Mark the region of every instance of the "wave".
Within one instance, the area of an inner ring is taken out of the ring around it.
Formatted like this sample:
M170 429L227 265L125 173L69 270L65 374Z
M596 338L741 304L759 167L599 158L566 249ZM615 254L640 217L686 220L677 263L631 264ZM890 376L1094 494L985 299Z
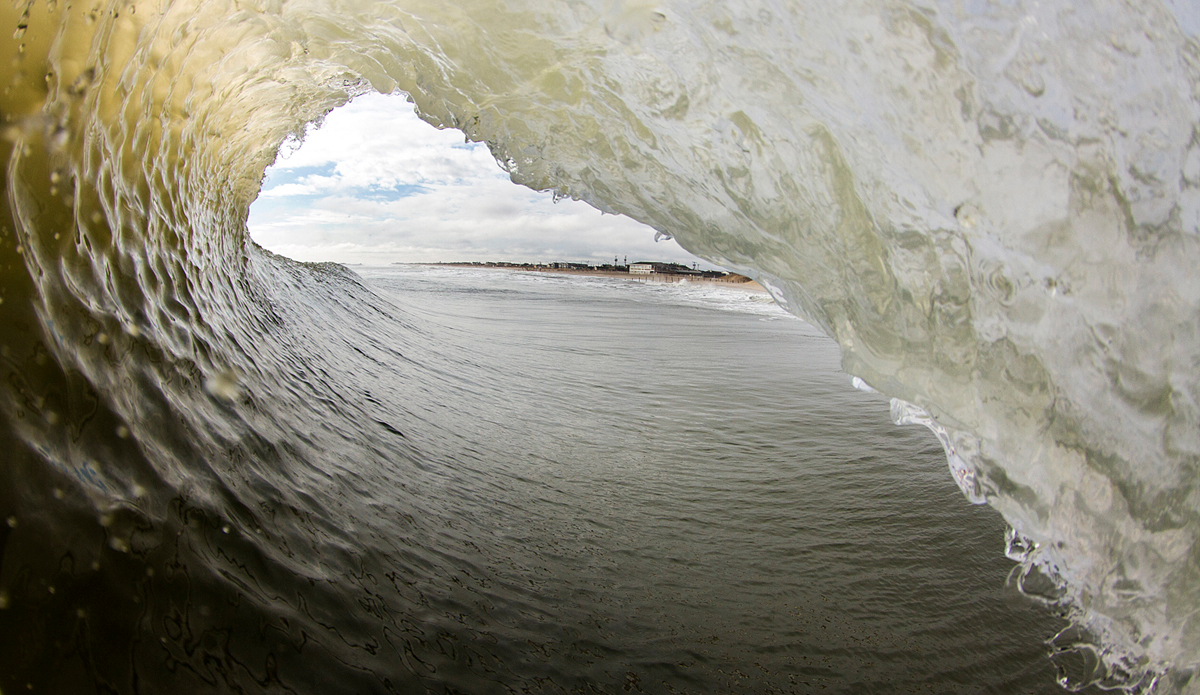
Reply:
M25 529L55 548L83 548L85 536L124 550L161 547L166 529L209 524L206 504L254 513L266 494L255 482L264 467L285 465L289 455L268 439L270 412L322 413L359 406L314 384L278 383L302 358L286 323L290 305L344 306L357 281L335 267L304 268L254 250L244 224L266 167L328 111L367 91L407 93L426 121L486 143L515 182L643 221L699 256L757 279L786 307L839 342L845 370L896 400L897 417L935 429L967 497L994 505L1010 523L1015 587L1066 612L1073 626L1053 640L1067 687L1185 690L1200 660L1200 532L1197 233L1200 220L1200 55L1195 12L1181 3L752 2L748 3L463 1L40 2L4 6L4 155L7 162L0 259L4 366L4 509L11 510L10 555ZM278 562L320 576L319 561L282 552ZM73 512L51 512L44 495L74 499ZM213 463L212 452L236 452L237 473ZM346 535L332 519L317 523L333 538Z

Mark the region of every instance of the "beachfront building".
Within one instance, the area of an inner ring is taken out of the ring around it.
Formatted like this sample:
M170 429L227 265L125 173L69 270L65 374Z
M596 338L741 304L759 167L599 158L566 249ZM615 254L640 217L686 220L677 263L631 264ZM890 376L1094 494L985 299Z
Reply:
M634 274L653 274L676 275L699 275L703 272L678 263L654 262L637 262L629 265L629 273Z

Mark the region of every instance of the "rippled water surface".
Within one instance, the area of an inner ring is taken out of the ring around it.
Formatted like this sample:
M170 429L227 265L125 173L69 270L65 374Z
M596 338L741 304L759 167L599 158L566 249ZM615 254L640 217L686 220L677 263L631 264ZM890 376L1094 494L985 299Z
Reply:
M833 343L759 294L708 285L671 285L510 272L410 267L358 269L365 283L333 268L315 273L257 255L255 262L307 288L302 295L281 286L274 311L280 330L264 332L256 371L244 365L229 384L208 384L217 414L206 420L146 419L111 437L111 448L128 447L159 471L208 471L209 482L176 480L176 490L135 489L129 504L95 520L72 512L72 487L49 480L40 492L55 513L40 519L29 507L6 530L0 618L0 689L69 692L550 692L1054 692L1054 674L1042 643L1061 626L1050 616L1005 593L1004 524L994 510L968 505L949 477L942 449L926 429L891 425L886 398L851 389ZM65 518L72 538L34 549ZM171 470L161 459L191 455L207 460Z

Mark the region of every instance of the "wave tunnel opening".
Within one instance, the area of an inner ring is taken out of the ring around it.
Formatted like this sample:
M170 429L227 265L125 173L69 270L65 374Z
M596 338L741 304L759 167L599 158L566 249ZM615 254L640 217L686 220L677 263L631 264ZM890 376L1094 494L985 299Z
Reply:
M396 263L514 263L524 266L562 264L613 268L642 260L716 269L645 226L621 215L605 215L589 205L514 184L483 143L466 142L457 130L439 130L420 120L406 96L371 94L362 95L325 116L318 126L310 126L302 143L288 143L266 174L260 194L251 207L247 224L252 240L271 251L304 262L338 262L350 265L384 266Z

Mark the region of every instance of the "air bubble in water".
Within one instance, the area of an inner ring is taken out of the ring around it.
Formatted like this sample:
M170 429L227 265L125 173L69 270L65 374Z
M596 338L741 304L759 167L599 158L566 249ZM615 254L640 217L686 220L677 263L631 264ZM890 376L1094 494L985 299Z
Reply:
M238 375L232 370L227 369L208 378L205 383L205 389L210 395L227 400L235 400L240 394Z

